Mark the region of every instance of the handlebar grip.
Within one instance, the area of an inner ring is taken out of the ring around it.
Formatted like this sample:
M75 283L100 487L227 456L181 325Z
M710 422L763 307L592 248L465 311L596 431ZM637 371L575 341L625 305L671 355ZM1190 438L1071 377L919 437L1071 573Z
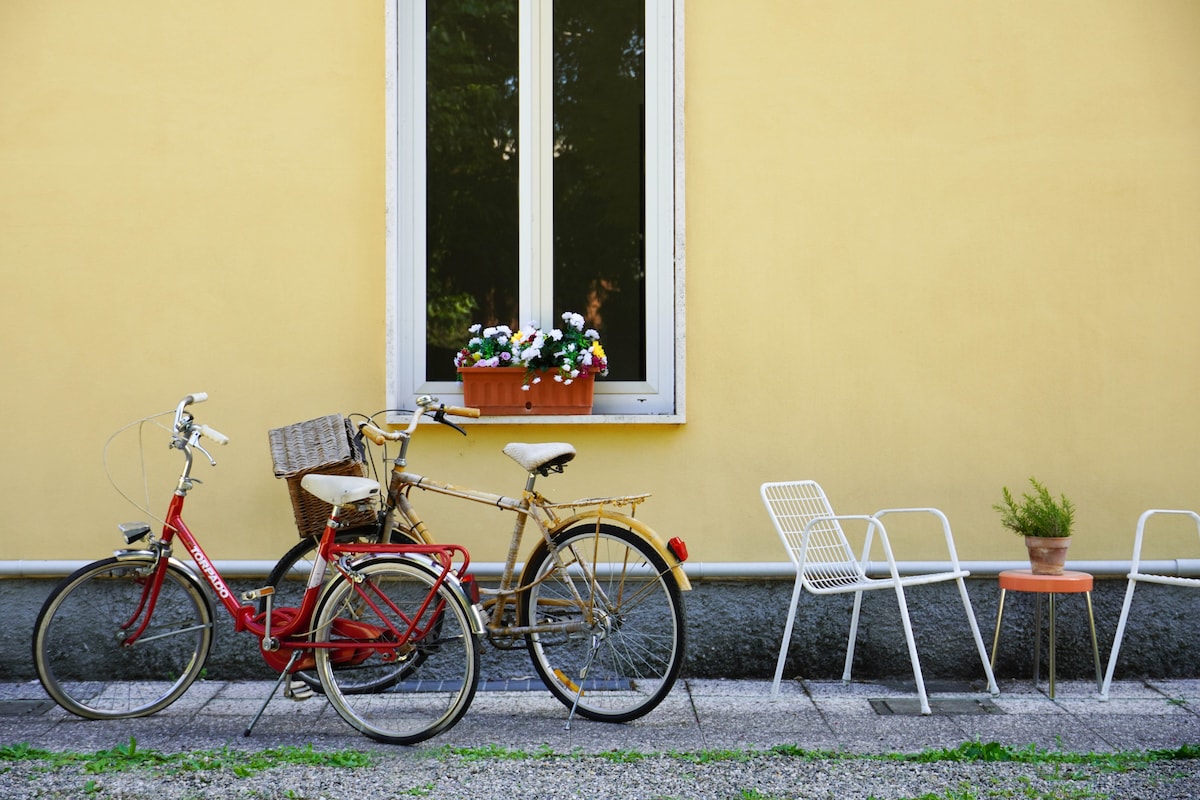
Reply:
M200 392L196 393L190 394L185 398L185 405L205 402L208 398L208 394L204 392Z
M371 441L378 446L384 445L388 438L384 432L368 422L359 423L359 431Z
M200 425L198 429L202 435L212 440L221 445L226 445L229 441L229 437L222 433L206 425Z
M471 418L479 418L481 415L480 409L471 407L443 406L443 410L446 414Z

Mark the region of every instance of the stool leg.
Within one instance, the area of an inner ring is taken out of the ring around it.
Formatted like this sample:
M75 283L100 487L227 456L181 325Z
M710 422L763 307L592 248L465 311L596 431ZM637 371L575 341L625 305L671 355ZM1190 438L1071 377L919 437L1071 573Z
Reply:
M1001 622L1004 608L1006 593L1006 589L1001 589L992 649L990 663L993 671L995 667L1001 626Z
M1043 595L1037 592L1035 607L1035 642L1034 663L1033 680L1035 689L1039 683L1040 671L1040 661L1042 634L1041 631L1041 625L1043 605Z
M1098 646L1091 593L1086 591L1085 595L1087 603L1089 621L1092 641L1097 680L1097 686L1098 692L1102 692L1103 682L1101 674L1101 665L1098 650Z
M1056 652L1055 607L1055 594L1050 592L1049 597L1049 698L1055 699L1055 681L1056 669L1055 656Z

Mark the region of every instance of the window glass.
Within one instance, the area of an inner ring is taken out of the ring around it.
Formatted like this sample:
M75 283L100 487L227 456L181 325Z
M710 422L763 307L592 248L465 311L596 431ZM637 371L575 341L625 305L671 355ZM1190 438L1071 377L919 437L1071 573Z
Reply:
M518 57L516 0L434 0L427 3L426 126L427 157L426 356L428 380L455 380L453 355L464 342L468 326L475 322L516 325L519 321L518 212Z
M553 211L554 241L553 292L555 317L567 310L580 312L599 333L611 363L610 379L645 380L645 266L644 159L645 56L644 3L640 0L555 0L553 11L554 72L553 111Z

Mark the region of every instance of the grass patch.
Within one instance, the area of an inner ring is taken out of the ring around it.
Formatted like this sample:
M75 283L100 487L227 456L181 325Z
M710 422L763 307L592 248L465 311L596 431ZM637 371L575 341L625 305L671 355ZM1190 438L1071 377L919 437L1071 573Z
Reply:
M1045 768L1057 778L1070 781L1073 766L1117 772L1135 770L1155 762L1200 760L1200 745L1191 744L1172 749L1109 753L1077 753L1044 750L1033 745L1014 747L993 742L970 741L949 749L933 749L914 754L860 754L806 749L788 744L764 750L706 750L686 752L647 753L631 750L615 750L599 753L556 753L546 745L531 751L494 745L465 748L448 746L431 752L434 758L457 758L466 761L515 761L545 759L572 761L589 758L632 764L651 758L666 758L692 764L751 761L760 758L784 758L814 761L895 760L917 762L1023 763ZM354 750L320 752L308 747L280 747L248 752L227 748L171 754L140 748L133 737L127 744L91 753L57 752L34 748L25 743L0 747L0 774L5 762L35 761L48 771L78 767L86 776L142 769L160 775L223 770L244 778L269 769L296 765L351 769L371 766L376 759L370 753ZM920 796L913 800L964 800L1000 796L972 787L962 786ZM433 787L420 787L409 790L409 796L425 796ZM1065 790L1062 798L1084 798L1092 795ZM750 790L742 795L748 800L761 800L762 796ZM98 791L98 784L90 779L83 792Z
M546 746L530 751L494 745L471 747L444 747L436 751L436 757L455 757L467 761L497 760L502 761L545 759L574 760L592 758L621 763L633 763L656 757L670 758L681 762L699 764L727 762L744 762L764 757L778 757L820 761L849 760L894 760L924 763L947 762L1002 762L1053 765L1084 765L1120 771L1157 761L1200 760L1200 745L1185 745L1178 748L1147 751L1105 753L1078 753L1048 750L1031 745L1015 747L994 742L969 741L949 749L930 749L917 753L865 754L823 750L810 750L794 745L780 745L768 749L675 751L647 753L633 750L616 750L594 753L559 753Z
M473 747L454 747L448 746L440 748L437 752L445 756L454 756L466 761L475 761L494 760L499 761L530 760L544 758L556 757L552 749L545 745L532 752L519 749L512 749L498 745L485 745Z
M353 750L326 752L315 751L312 747L281 747L248 752L228 748L172 754L139 748L135 739L131 738L128 744L91 753L57 752L33 748L24 743L0 747L0 762L31 761L41 762L50 770L77 767L89 775L142 769L164 774L173 774L211 770L228 770L241 778L278 766L297 765L349 768L369 766L373 761L370 754Z
M1152 762L1174 760L1194 760L1200 758L1200 745L1185 745L1178 748L1146 751L1105 753L1074 753L1062 751L1050 751L1030 745L1018 748L993 742L986 743L976 741L964 743L955 748L928 750L915 754L900 754L880 756L899 760L923 762L1004 762L1065 765L1077 764L1121 770Z

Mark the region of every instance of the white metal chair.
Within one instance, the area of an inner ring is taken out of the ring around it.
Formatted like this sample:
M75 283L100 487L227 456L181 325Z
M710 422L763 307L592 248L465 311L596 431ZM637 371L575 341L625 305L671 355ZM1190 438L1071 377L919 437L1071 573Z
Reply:
M991 694L996 697L999 692L963 579L971 573L960 566L947 518L940 510L933 508L904 508L880 510L870 515L835 515L824 492L815 481L763 483L760 492L764 503L789 556L796 568L796 578L773 682L772 696L777 698L801 588L817 595L855 593L843 677L844 682L850 680L863 591L883 589L895 589L916 684L922 714L931 714L904 592L904 586L956 581ZM881 518L888 514L926 512L939 520L945 537L951 569L943 572L901 575ZM878 578L867 575L873 539L877 533L888 565L888 577ZM867 526L861 559L856 557L841 522L857 520Z
M1141 555L1146 522L1155 515L1178 515L1190 517L1195 523L1200 535L1200 514L1189 510L1151 509L1142 513L1137 524L1127 588L1122 609L1115 634L1108 665L1100 694L1100 700L1107 700L1136 585L1139 582L1200 588L1200 578L1192 578L1175 575L1145 573L1141 572Z

